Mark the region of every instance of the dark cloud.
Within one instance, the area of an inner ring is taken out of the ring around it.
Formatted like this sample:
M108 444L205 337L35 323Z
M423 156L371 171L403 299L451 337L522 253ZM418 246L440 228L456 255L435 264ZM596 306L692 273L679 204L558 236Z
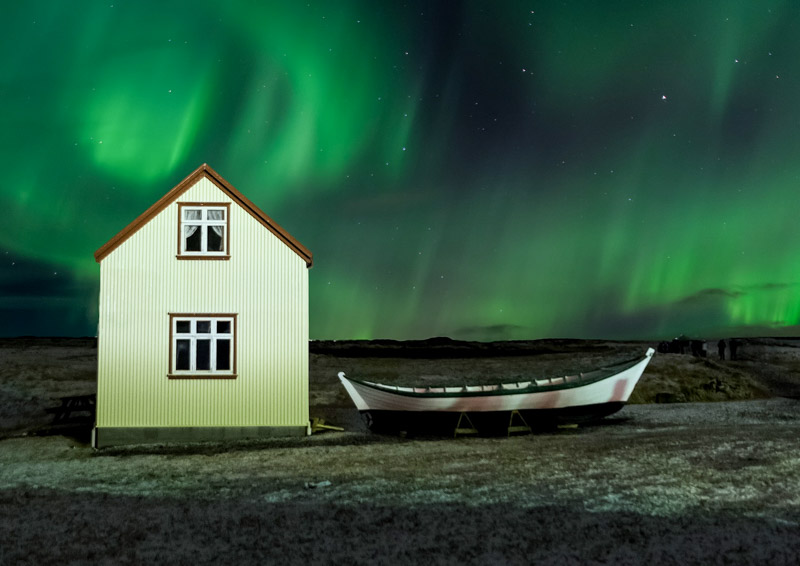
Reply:
M780 283L774 282L762 284L731 288L709 288L703 289L676 302L676 304L704 303L714 301L718 299L736 299L752 293L780 291L797 286L797 283Z
M686 297L678 301L678 304L694 303L699 302L703 302L720 298L726 299L731 298L735 299L747 294L744 291L718 288L707 288Z
M747 325L727 326L719 329L717 335L721 336L740 337L800 337L800 325L785 325L785 321L775 321L771 324L763 325Z
M530 329L523 326L511 324L494 324L496 325L475 326L465 327L455 330L453 334L454 338L491 341L501 340L520 339L529 336Z
M0 297L6 298L19 297L67 297L75 295L85 285L75 278L69 269L50 263L27 259L4 259L0 265Z
M96 334L99 284L97 280L81 280L69 269L51 263L5 255L0 262L0 336L38 335L43 336L91 336Z

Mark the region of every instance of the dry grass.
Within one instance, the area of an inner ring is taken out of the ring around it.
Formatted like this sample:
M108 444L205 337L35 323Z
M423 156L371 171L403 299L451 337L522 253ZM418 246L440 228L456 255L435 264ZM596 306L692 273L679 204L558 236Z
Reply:
M429 382L546 375L566 369L563 362L594 367L611 358L642 354L645 344L591 343L581 355L580 344L559 344L527 353L433 359L417 356L353 356L340 344L336 352L311 354L311 413L345 426L348 432L319 434L309 438L174 446L146 446L94 451L74 436L31 434L49 418L41 411L61 395L87 393L93 389L93 351L90 344L0 344L0 415L0 564L103 563L325 563L646 564L795 564L800 551L799 402L787 398L717 403L633 404L598 426L511 438L407 439L367 433L335 377L342 370L359 377L398 382L415 375ZM794 345L751 343L742 348L742 360L730 363L657 354L636 391L643 402L665 392L689 399L742 399L795 389L798 358Z
M94 341L87 339L46 339L10 339L0 340L0 436L34 430L46 425L53 418L45 412L46 408L58 404L58 399L63 396L90 394L96 392L97 349L93 348Z

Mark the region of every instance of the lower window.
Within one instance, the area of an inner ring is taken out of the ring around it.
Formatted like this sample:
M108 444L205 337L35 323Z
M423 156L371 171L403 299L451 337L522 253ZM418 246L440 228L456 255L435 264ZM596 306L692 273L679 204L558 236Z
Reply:
M236 314L176 314L170 313L170 377L207 377L226 378L235 377L236 369L235 351Z

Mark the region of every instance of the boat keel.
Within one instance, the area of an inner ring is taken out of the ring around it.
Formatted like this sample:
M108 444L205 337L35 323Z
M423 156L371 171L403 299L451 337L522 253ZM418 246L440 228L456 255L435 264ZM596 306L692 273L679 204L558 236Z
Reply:
M555 430L559 425L572 424L584 424L594 422L619 411L626 404L621 402L611 402L599 404L553 409L545 409L510 411L476 412L463 413L444 411L390 411L378 410L360 411L366 426L373 432L387 434L402 434L424 436L459 436L476 433L482 436L508 436L514 433Z

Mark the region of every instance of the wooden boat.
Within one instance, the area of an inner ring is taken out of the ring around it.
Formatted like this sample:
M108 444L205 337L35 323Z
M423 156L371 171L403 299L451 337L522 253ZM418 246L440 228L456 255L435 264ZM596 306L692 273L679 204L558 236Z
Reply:
M341 371L338 376L370 429L380 432L401 432L433 433L444 430L458 429L465 417L474 431L489 432L510 427L516 415L527 426L538 428L570 423L579 423L596 420L617 412L624 406L654 353L651 347L644 356L580 374L500 384L445 387L407 387L381 384L349 378Z

